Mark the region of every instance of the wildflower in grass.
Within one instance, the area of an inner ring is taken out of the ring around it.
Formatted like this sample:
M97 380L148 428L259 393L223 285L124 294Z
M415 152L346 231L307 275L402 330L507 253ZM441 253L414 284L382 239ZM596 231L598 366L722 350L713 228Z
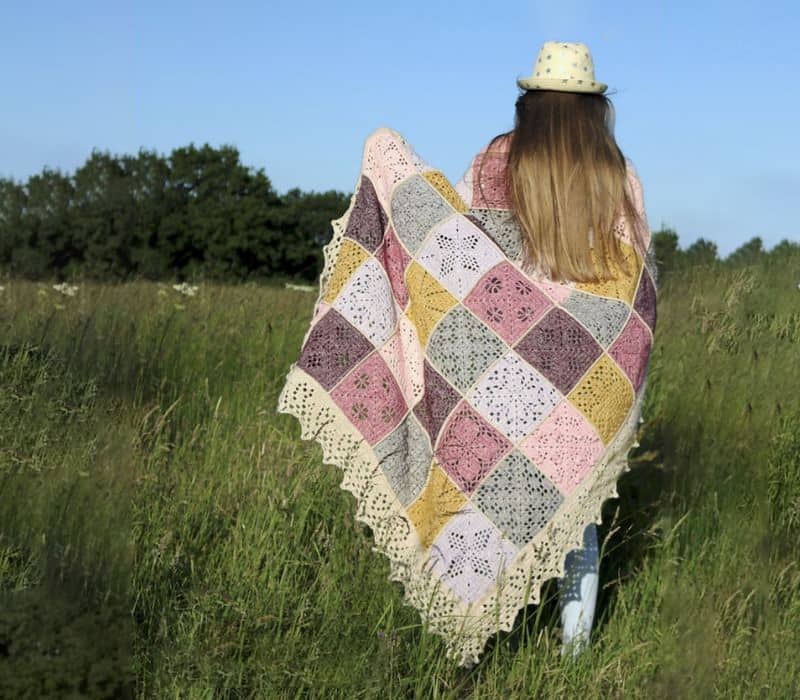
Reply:
M181 283L172 285L175 290L184 295L192 297L195 296L198 290L198 285L190 285L186 283Z
M78 285L71 285L67 283L53 284L52 288L63 295L73 297L77 293L78 289Z
M316 287L311 285L305 285L287 282L283 285L288 289L306 292L312 292L316 291Z
M5 289L6 288L2 285L0 285L0 293L2 293Z

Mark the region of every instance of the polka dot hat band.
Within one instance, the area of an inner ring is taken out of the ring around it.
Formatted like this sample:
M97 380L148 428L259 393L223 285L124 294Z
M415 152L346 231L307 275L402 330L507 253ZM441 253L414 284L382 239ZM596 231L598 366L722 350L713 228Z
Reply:
M603 93L608 88L606 84L596 81L591 53L586 45L582 43L558 42L545 42L540 50L529 77L517 79L517 86L527 90L549 90L590 93Z

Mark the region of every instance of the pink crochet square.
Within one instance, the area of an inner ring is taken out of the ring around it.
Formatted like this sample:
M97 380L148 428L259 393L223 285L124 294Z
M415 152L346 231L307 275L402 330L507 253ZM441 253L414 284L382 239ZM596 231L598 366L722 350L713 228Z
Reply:
M586 419L573 407L569 401L565 400L558 405L538 429L520 443L519 447L563 494L568 495L582 480L595 463L604 448L602 440Z
M444 428L435 452L436 460L445 472L452 478L463 492L472 493L481 481L491 470L511 445L510 441L491 425L466 401L462 401L454 410Z
M411 258L399 241L390 224L387 230L382 245L376 253L376 256L385 269L392 289L400 307L404 309L408 300L408 293L404 277L405 270Z
M493 151L480 154L474 159L473 180L473 193L471 205L474 208L497 208L510 209L510 202L506 190L506 182L505 171L507 154Z
M629 378L637 393L641 386L650 354L652 341L651 334L645 325L635 314L631 314L625 327L620 335L609 350L609 354L617 363Z
M362 171L374 184L375 191L380 202L387 204L392 187L404 178L417 172L424 163L400 134L382 126L366 140L362 166Z
M568 286L554 282L539 282L538 286L546 292L556 303L560 303L570 296L573 289Z
M388 366L378 352L372 352L365 360L358 365L340 382L331 395L333 399L370 444L374 445L395 428L406 414L406 404L399 386Z
M507 262L502 262L491 269L482 277L463 301L469 308L511 345L541 317L552 304L549 298Z
M398 325L391 337L379 350L382 357L394 376L404 395L407 406L412 407L421 398L424 391L424 385L422 353L416 343L416 332L412 324L405 315L401 315Z
M331 305L323 300L320 300L319 303L315 309L314 314L311 321L312 326L318 322L325 314L331 306Z

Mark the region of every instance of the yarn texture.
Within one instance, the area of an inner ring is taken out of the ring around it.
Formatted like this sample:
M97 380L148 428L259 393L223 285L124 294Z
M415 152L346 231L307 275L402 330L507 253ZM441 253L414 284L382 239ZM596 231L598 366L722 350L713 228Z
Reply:
M324 249L325 260L312 320L280 394L277 410L297 417L302 439L318 441L325 463L342 469L341 487L356 497L356 519L371 528L375 550L389 558L391 579L402 583L404 603L417 609L428 631L444 638L448 657L465 667L477 663L489 637L500 630L510 630L520 608L540 601L541 585L549 578L564 576L566 554L581 547L586 524L600 523L603 501L617 496L617 480L629 468L627 456L636 441L656 320L656 273L649 229L644 253L635 249L627 220L621 215L614 230L635 272L599 283L559 283L521 271L521 234L505 198L503 150L481 149L456 185L422 159L397 131L380 127L366 139L360 174L347 211L333 222L334 235ZM629 161L627 182L646 227L641 185ZM482 187L476 179L482 162Z

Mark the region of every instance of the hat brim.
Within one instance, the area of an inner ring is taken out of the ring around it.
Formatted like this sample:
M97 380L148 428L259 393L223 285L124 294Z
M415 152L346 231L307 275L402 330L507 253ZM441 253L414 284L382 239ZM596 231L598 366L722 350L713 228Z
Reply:
M606 91L608 86L606 84L595 81L590 81L574 79L546 79L531 77L517 80L517 85L521 88L528 90L549 90L570 92L593 93L602 93Z

